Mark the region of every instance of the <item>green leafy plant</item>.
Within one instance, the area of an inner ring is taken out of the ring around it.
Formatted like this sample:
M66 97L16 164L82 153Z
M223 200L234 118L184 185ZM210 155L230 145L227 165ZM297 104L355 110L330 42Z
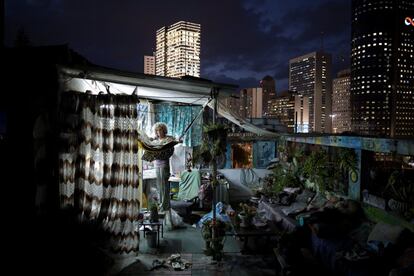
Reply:
M157 222L159 221L158 206L157 202L152 200L150 202L149 200L149 205L150 217L150 221L153 222Z
M309 187L314 189L319 192L323 192L329 188L329 183L328 179L329 175L327 168L327 163L328 159L327 154L323 149L318 151L313 151L306 159L304 163L303 172L304 177L308 179L310 183L314 183L317 187Z
M356 154L354 150L353 149L345 148L340 148L338 152L338 159L339 169L343 172L348 173L353 172L357 172L357 163L358 159Z
M213 259L219 261L223 258L223 250L226 230L228 229L228 225L222 221L218 220L207 220L203 222L201 232L202 236L205 242L206 247L204 253L208 256L213 256ZM213 236L213 230L216 233Z
M275 195L282 191L286 187L301 187L302 183L300 179L300 170L297 163L293 163L285 165L278 164L273 168L271 177L272 183L271 187L266 191L271 195Z
M215 187L218 185L217 172L217 162L225 154L227 145L226 142L228 128L221 124L208 124L203 127L203 142L199 149L194 156L195 162L200 162L206 165L208 165L211 170L212 176L211 185L213 189L213 195ZM222 250L223 248L221 240L222 241L224 234L222 222L216 219L216 211L215 200L213 196L213 217L211 222L207 222L203 227L202 234L206 241L206 249L205 253L208 255L212 255L214 260L220 260L223 254Z
M227 127L223 125L219 124L210 124L203 127L203 139L202 143L199 148L194 150L193 157L193 161L196 163L201 163L205 165L210 165L223 155L225 154L226 150Z
M349 148L338 148L337 153L330 169L332 177L331 181L333 182L334 187L336 187L335 192L340 192L346 194L347 190L349 178L350 173L357 173L358 169L357 165L358 163L358 158L354 150Z

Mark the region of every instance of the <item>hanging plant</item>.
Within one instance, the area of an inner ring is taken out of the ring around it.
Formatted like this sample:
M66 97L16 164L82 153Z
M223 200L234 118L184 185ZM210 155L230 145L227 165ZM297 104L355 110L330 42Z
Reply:
M217 161L217 159L224 155L226 151L226 144L227 134L228 130L226 126L219 124L210 124L203 127L203 141L200 147L194 150L193 157L195 163L201 163L205 165L211 165L212 163Z
M227 127L221 124L210 124L203 127L203 142L195 156L200 159L196 160L202 162L210 167L212 174L212 178L211 185L213 189L213 194L215 188L218 184L217 175L217 163L220 157L224 155L226 151ZM213 205L213 216L212 220L207 222L203 225L202 234L206 242L206 249L205 253L208 255L212 255L214 260L221 260L223 253L222 251L224 234L226 225L222 222L216 219L215 210L216 206Z

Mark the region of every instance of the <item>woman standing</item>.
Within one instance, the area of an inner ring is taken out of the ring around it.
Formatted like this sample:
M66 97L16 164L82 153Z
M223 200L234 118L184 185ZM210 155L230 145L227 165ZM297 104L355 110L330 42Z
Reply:
M155 168L157 180L157 188L159 192L159 208L162 213L170 209L170 193L169 180L170 174L169 157L174 153L174 147L172 147L167 149L157 156L158 157L154 161ZM164 140L172 138L167 136L168 130L166 124L158 122L154 126L155 140L158 140L161 144Z

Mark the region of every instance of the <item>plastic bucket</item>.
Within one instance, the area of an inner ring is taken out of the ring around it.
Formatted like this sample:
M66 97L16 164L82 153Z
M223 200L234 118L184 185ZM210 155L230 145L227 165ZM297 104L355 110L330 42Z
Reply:
M147 231L145 235L146 235L147 245L150 248L156 248L157 246L157 232L155 231Z

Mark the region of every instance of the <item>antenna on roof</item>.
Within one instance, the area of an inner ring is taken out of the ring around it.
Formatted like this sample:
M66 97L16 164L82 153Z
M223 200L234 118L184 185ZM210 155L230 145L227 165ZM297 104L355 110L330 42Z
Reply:
M325 51L324 50L324 32L322 31L320 32L321 38L321 52Z

